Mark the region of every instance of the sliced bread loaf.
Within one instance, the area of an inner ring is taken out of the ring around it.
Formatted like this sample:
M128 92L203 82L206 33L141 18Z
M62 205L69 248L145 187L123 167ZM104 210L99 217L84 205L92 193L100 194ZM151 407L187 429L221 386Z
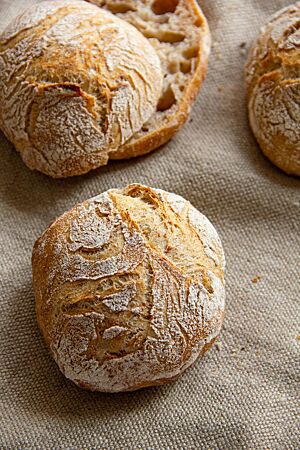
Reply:
M164 76L164 84L163 91L155 112L139 131L134 134L129 140L116 151L110 154L110 159L120 159L145 154L155 149L169 140L187 120L191 107L206 72L210 47L210 35L207 22L196 0L90 0L93 3L108 10L135 26L152 44L159 56Z

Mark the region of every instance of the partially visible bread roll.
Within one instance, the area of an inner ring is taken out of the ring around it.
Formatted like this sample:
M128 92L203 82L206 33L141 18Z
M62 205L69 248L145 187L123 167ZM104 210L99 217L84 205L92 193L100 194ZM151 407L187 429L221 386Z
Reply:
M140 185L130 185L123 189L113 189L78 205L55 221L35 243L32 260L33 278L38 323L49 349L62 372L79 386L93 391L114 392L132 390L168 382L176 378L200 356L208 350L220 332L224 311L224 256L222 246L216 231L207 218L180 196Z
M159 56L164 77L163 90L155 111L143 127L115 152L111 154L111 159L127 158L148 153L166 142L183 126L189 115L191 107L206 73L211 42L208 24L205 17L196 0L87 0L110 11L122 19L134 25L150 42Z
M250 123L254 134L263 152L274 164L287 173L300 176L300 33L299 29L300 19L300 2L281 10L273 16L261 32L258 38L251 49L246 67L246 77L248 97L248 104Z
M15 146L28 166L55 177L64 177L82 174L107 162L111 154L131 138L154 113L161 93L163 77L158 56L146 38L133 26L97 6L78 0L45 1L30 8L12 22L0 37L0 127Z

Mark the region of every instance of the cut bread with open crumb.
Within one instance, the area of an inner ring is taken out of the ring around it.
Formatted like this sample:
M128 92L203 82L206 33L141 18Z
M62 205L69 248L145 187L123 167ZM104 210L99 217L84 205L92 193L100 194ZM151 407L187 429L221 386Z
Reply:
M88 0L102 8L106 9L135 26L151 42L159 56L164 77L164 83L163 92L157 106L157 110L138 132L116 151L110 154L110 159L122 159L145 154L157 148L169 140L187 120L191 105L205 76L210 48L210 35L207 22L201 10L195 0Z
M27 166L56 178L60 178L83 174L106 164L111 159L127 158L147 153L165 143L186 120L192 102L205 73L209 48L209 32L206 22L194 0L159 1L137 0L133 2L115 1L52 0L34 5L12 21L0 36L0 128L20 153L23 160Z

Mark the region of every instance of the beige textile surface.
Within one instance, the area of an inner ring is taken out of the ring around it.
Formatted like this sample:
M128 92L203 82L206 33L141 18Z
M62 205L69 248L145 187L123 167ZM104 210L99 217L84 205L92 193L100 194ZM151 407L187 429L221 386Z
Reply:
M286 449L300 449L300 437L297 420L299 409L299 333L299 180L285 175L274 167L262 156L249 129L246 114L243 80L244 51L240 44L249 45L268 15L291 3L284 0L202 0L202 5L211 26L214 42L207 79L192 113L191 120L172 142L151 155L125 162L116 162L82 177L56 181L27 169L6 139L0 135L0 193L1 197L0 258L1 279L0 306L1 341L0 386L1 407L0 449ZM179 381L167 386L123 394L92 394L80 390L62 376L46 350L36 324L31 279L31 250L35 239L53 219L76 203L110 188L124 185L130 182L140 182L178 193L188 199L212 220L221 235L227 258L227 315L219 349L214 347L203 361L199 361ZM20 10L35 1L0 0L0 29Z

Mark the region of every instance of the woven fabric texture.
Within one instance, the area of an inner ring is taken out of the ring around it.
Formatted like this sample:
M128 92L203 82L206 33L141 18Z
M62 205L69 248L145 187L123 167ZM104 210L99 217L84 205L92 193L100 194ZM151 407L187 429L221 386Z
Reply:
M273 12L291 3L285 0L202 0L201 5L209 21L214 40L207 77L188 122L180 133L164 147L148 156L122 162L114 162L85 176L63 180L54 180L26 168L10 143L0 134L0 190L1 202L0 253L0 326L1 330L0 397L0 449L217 449L296 449L300 447L299 410L299 305L299 180L277 170L260 152L248 125L246 109L243 70L247 51L260 27ZM227 257L227 306L225 323L219 342L202 361L198 361L179 381L162 387L115 395L89 393L81 390L63 377L48 353L37 327L31 278L31 252L34 241L55 218L75 204L110 188L122 186L131 182L138 182L180 194L210 218L220 233ZM26 6L38 1L0 0L0 29Z

